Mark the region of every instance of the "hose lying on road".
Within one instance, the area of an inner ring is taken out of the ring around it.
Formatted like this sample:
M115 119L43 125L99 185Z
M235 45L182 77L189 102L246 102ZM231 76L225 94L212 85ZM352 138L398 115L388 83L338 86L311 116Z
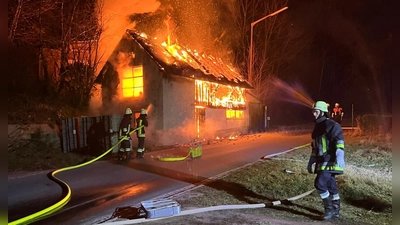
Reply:
M124 220L116 221L101 223L101 225L120 225L135 224L139 223L150 222L158 220L180 216L193 214L219 210L236 209L260 208L264 208L270 206L275 206L280 204L284 201L291 201L299 199L308 195L312 193L315 189L308 191L299 195L283 200L275 201L269 204L259 203L261 204L254 204L232 205L223 205L207 207L187 210L181 211L180 213L173 216L162 217L158 218L152 218L150 219L144 218L128 220Z
M183 157L161 157L157 158L161 161L168 162L178 161L182 161L189 157L194 158L200 157L202 154L202 145L200 145L195 148L190 147L187 155Z
M279 200L271 202L273 203L268 203L267 205L263 203L259 204L255 204L233 205L223 205L207 207L181 211L179 214L171 216L156 218L151 218L149 219L145 218L126 220L115 221L103 222L100 224L105 225L117 225L134 224L154 221L173 217L205 212L211 211L231 209L257 208L262 208L280 205L282 202L289 201L293 201L304 197L312 193L315 189L311 190L301 194L284 200ZM275 154L263 156L261 159L265 160L266 159L298 149L309 146L311 144L307 144L299 146L290 149L286 151ZM179 158L162 158L164 159L172 161L176 161L176 159L180 159L184 160L186 158L190 155L190 150L188 156ZM201 151L200 154L201 156Z
M99 156L87 162L77 165L59 169L52 172L51 175L54 181L61 185L62 187L67 189L67 193L65 197L61 200L55 204L49 207L35 213L16 220L8 223L8 225L12 225L29 224L43 219L58 211L66 205L70 201L71 197L71 189L68 184L61 180L55 177L57 173L74 169L82 167L90 164L98 160L106 155L110 152L116 147L124 140L127 138L123 138L108 150ZM131 134L144 126L140 126L129 133Z

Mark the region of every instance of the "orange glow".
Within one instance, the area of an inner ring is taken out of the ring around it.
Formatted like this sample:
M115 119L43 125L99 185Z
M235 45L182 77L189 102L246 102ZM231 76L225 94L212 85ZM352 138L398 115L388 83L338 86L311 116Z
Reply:
M196 95L195 99L196 103L204 104L209 106L231 108L235 108L244 107L245 103L243 95L245 88L234 87L198 80L196 80L195 89L196 87ZM204 60L208 60L212 62L214 68L220 72L217 74L221 74L224 71L218 69L221 62L217 59L211 56L207 56L203 54L199 58L199 54L196 50L192 51L191 49L182 47L177 44L170 44L170 38L168 35L168 45L165 41L161 44L169 54L170 54L180 61L184 61L190 65L194 68L198 68L198 64L193 59L193 57L197 57L197 60L201 61ZM231 72L235 72L233 68L228 66L228 70Z
M228 118L234 118L235 116L235 111L233 110L226 110L226 118L230 119Z
M235 110L227 109L226 112L226 118L229 119L244 119L244 111L242 110Z
M122 76L122 93L123 97L127 98L132 97L139 97L142 95L143 91L143 69L140 65L139 67L132 67L134 68L128 67L123 69Z
M244 88L235 87L208 82L204 81L196 80L195 83L195 101L197 105L203 105L215 107L232 108L244 108L245 106L244 92Z
M189 68L184 76L195 78L195 97L194 105L196 106L225 108L232 109L245 109L245 101L244 94L245 88L241 87L240 83L246 83L246 81L241 74L236 71L233 66L226 64L220 58L204 54L179 44L176 39L174 44L171 37L169 34L164 41L153 42L159 38L148 39L146 34L131 33L141 44L149 48L149 49L157 58L161 59L168 64L183 68ZM211 79L220 80L227 83L226 84L214 83L215 82L204 81L203 78L206 80ZM233 84L237 83L239 86L230 86L229 83ZM134 84L135 88L137 84L135 80ZM168 20L166 25L169 26Z

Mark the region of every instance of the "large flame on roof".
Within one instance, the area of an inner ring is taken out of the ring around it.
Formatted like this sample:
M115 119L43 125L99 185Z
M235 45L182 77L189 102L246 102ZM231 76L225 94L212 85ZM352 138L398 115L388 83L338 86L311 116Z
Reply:
M231 82L240 83L247 83L244 77L231 65L225 62L220 58L207 54L198 52L198 51L189 48L176 42L171 44L171 39L169 35L167 37L167 42L159 42L157 38L149 39L146 34L142 33L130 33L143 44L150 49L153 54L158 58L162 60L166 63L170 65L183 66L183 67L187 64L194 69L200 70L203 73L207 75L214 76L218 80L226 79Z
M196 79L195 88L195 104L199 107L217 107L235 109L245 108L245 103L244 94L245 88L239 86L247 83L245 79L232 66L225 63L220 58L193 50L185 46L178 44L179 42L171 43L171 37L167 35L167 41L159 41L158 38L149 39L145 33L130 33L149 53L165 66L170 66L181 69L182 76L190 77Z

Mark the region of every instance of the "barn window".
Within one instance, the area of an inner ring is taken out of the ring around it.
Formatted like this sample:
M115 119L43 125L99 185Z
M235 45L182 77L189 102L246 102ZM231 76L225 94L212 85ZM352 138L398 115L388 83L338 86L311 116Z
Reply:
M245 89L243 88L236 87L209 82L205 81L197 80L195 82L195 101L196 105L200 105L212 107L242 109L245 107L244 92Z
M229 119L244 119L244 111L242 110L237 110L227 109L226 112L226 118Z
M143 70L142 66L138 66L136 67L132 67L125 69L123 73L122 88L122 92L124 97L138 97L142 95L143 93Z

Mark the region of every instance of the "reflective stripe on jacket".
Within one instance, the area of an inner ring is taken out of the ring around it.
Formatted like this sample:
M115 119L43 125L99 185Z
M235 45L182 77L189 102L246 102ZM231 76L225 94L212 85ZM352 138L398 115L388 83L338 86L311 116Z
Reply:
M137 137L145 137L145 127L149 126L148 125L148 122L146 118L146 115L141 114L137 119L137 127L141 127L141 128L137 130Z
M130 134L129 134L131 130L131 119L130 115L124 115L120 123L119 130L119 139L121 139L125 136L128 136L130 140Z
M322 170L334 173L343 173L343 168L336 165L336 149L344 149L344 138L341 126L334 121L323 116L316 120L316 124L312 133L312 150L311 155L317 158L316 167L317 172Z

